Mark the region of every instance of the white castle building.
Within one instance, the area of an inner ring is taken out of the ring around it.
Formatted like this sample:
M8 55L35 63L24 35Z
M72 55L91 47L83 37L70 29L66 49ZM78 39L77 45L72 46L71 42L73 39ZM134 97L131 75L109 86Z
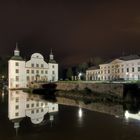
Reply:
M52 52L51 50L49 61L48 63L44 61L44 57L39 53L35 53L31 55L31 59L29 61L25 61L20 55L20 52L17 45L16 44L16 48L14 51L14 56L12 57L11 58L8 63L8 71L9 89L26 88L33 82L36 81L40 81L53 82L58 81L58 65L54 59L54 57Z
M99 65L99 66L89 68L86 72L86 80L99 81L107 81L120 80L124 80L128 81L133 80L140 80L140 55L128 55L130 56L125 56L112 60L110 60L104 63Z

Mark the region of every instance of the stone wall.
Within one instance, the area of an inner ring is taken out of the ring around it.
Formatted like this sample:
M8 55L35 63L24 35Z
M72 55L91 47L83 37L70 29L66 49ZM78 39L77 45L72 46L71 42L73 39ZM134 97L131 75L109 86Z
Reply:
M66 91L75 90L85 90L83 89L87 88L94 92L105 94L110 94L115 95L122 98L123 96L124 89L124 85L119 83L113 83L115 84L111 83L86 83L86 82L84 83L80 82L82 83L78 82L80 83L64 82L60 82L56 83L57 85L57 90L62 90Z

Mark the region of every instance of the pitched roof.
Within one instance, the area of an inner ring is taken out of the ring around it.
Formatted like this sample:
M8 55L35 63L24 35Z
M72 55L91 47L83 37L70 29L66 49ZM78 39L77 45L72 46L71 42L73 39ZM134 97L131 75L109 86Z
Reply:
M88 70L98 70L99 68L99 66L93 66L87 69Z
M140 59L140 55L134 54L136 55L131 55L125 56L118 58L118 59L126 61L131 60L133 60Z

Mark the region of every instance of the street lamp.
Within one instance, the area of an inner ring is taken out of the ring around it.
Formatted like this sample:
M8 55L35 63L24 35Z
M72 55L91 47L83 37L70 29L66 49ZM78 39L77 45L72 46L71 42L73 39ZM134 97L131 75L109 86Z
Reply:
M80 72L79 71L78 78L80 81L81 79L82 73Z

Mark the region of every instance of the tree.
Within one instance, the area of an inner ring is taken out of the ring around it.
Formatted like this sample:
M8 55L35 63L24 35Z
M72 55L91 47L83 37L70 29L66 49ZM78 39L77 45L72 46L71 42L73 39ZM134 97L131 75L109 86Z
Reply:
M69 80L71 80L71 79L73 75L73 73L72 68L68 68L66 75Z

